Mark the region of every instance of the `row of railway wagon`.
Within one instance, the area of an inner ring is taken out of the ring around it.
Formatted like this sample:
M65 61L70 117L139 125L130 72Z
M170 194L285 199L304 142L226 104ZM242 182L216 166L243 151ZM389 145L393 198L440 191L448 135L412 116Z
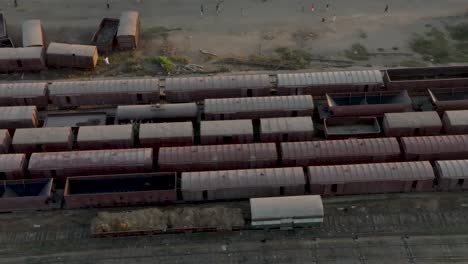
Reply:
M183 99L188 102L148 104L143 94L136 93L136 102L141 104L119 105L126 100L134 100L122 92L120 100L96 99L91 83L107 81L55 82L44 86L46 97L39 98L13 95L20 88L36 84L26 83L1 84L11 87L11 96L3 96L0 102L0 175L3 179L0 203L0 211L24 209L47 209L58 205L50 202L55 190L63 190L63 207L74 208L181 202L190 202L308 194L333 195L396 192L464 190L468 187L468 112L468 102L462 91L468 86L459 81L465 78L448 78L451 67L445 67L445 73L424 80L429 93L425 96L406 87L390 96L383 92L348 92L341 97L329 93L325 87L315 104L311 94L263 96L248 92L243 97L227 98ZM54 97L53 86L59 83L82 83L83 89L62 86L64 96L59 100ZM50 102L74 103L78 110L50 110ZM131 87L129 80L113 81L108 84L109 98L117 97L115 82L122 82ZM425 100L434 107L421 112L420 102ZM228 76L186 77L201 80L213 78L233 78ZM419 77L401 73L408 80L422 81ZM218 97L217 93L200 93L207 97ZM161 80L145 79L146 82L161 84ZM300 75L312 75L316 73L296 73ZM457 84L449 85L453 79L457 79ZM447 93L436 93L442 89ZM217 88L220 94L225 90Z

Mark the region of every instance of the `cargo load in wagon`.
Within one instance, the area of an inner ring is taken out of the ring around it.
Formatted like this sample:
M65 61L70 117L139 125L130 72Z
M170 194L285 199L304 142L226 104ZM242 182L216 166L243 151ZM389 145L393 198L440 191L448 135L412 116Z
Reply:
M119 25L119 19L109 18L103 18L99 25L98 29L94 34L91 41L91 44L97 46L98 51L100 54L109 52L113 50L116 43L116 36Z
M327 139L336 139L357 138L378 137L381 131L377 118L373 117L335 117L324 119L324 134Z

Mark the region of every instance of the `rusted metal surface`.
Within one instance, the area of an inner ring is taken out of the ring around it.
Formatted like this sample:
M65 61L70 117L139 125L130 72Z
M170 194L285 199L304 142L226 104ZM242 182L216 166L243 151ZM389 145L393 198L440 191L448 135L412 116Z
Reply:
M47 82L16 82L14 83L0 83L0 106L11 106L34 105L42 108L47 107L48 103L47 98Z
M47 65L51 67L56 67L92 69L96 68L98 57L98 55L96 46L88 45L84 45L70 44L51 42L47 49Z
M465 160L453 160L435 161L435 167L439 178L438 185L439 189L444 191L455 190L468 190L468 160L464 159Z
M183 103L179 104L167 104L145 105L134 105L118 106L116 113L116 118L119 122L140 121L150 121L171 120L169 121L178 120L193 120L197 118L198 112L198 108L196 103Z
M382 73L378 70L363 70L359 71L345 71L323 72L290 73L278 74L278 95L298 95L309 94L319 96L323 96L327 93L357 92L380 91L383 87L383 78Z
M398 137L405 136L424 136L437 135L441 134L442 127L442 123L440 118L437 112L433 111L429 111L427 112L418 112L396 113L385 113L383 121L383 130L386 136Z
M430 162L426 161L421 162L403 162L362 164L323 166L312 166L308 167L309 175L309 181L312 194L327 195L361 194L370 193L404 192L419 191L431 191L435 177L434 172Z
M219 120L215 121L200 121L200 140L201 144L207 145L214 144L234 144L249 143L253 143L254 139L253 130L253 125L251 120Z
M119 24L119 19L107 18L103 18L100 23L98 29L93 36L91 42L92 45L96 45L99 53L107 53L113 50L116 43L116 36Z
M216 170L245 169L257 168L274 167L277 163L277 158L276 148L274 143L257 143L253 144L223 145L192 146L186 147L176 147L160 148L158 160L158 164L161 171L193 171Z
M145 148L139 149L100 150L82 151L60 152L37 153L33 153L30 158L28 167L30 174L34 177L52 177L63 178L71 176L97 175L119 173L127 173L146 172L151 170L153 166L153 154L152 149Z
M73 133L71 128L63 127L55 127L53 128L32 128L16 129L13 139L12 144L13 150L17 153L26 153L39 152L68 151L72 150L73 144Z
M94 176L69 177L67 179L64 191L65 208L79 208L120 206L145 205L150 204L172 202L177 200L176 179L177 181L176 173L167 172L169 173L151 173L129 174L122 174Z
M29 71L40 71L46 69L45 57L44 56L43 48L39 47L30 47L26 48L0 48L0 71L3 72Z
M282 161L284 166L305 166L319 164L339 164L354 163L377 162L386 162L399 160L401 152L397 138L371 138L369 139L357 139L331 140L307 142L297 142L281 143Z
M158 149L160 147L183 146L189 146L194 144L194 135L193 124L190 122L174 122L170 123L146 123L140 124L139 133L139 142L141 147Z
M78 131L77 142L78 148L81 150L87 150L112 149L119 149L130 148L134 147L134 133L132 125L111 125L107 126L86 126L80 127Z
M396 90L407 89L411 92L424 92L429 88L468 87L468 66L447 66L445 67L435 67L413 68L387 69L385 72L384 80L387 88L391 90Z
M222 200L251 198L256 197L265 197L285 195L300 195L304 193L304 187L306 183L304 173L302 167L293 167L289 168L279 168L236 170L210 171L194 172L182 172L181 189L184 201ZM204 197L204 192L206 192L206 197Z
M22 27L22 39L23 47L43 47L44 45L44 34L42 25L40 20L36 19L30 19L32 20L27 20L23 22Z
M444 129L447 134L468 134L468 110L456 110L452 111L448 111L444 112L443 119L442 117Z
M10 180L19 179L23 179L27 168L27 160L25 154L0 154L0 179L4 180L6 179Z
M188 102L199 101L210 98L231 98L240 97L263 96L268 96L273 86L270 81L270 78L268 74L246 74L242 75L223 75L192 77L181 77L167 78L163 81L161 83L164 88L167 102Z
M262 142L276 142L299 141L305 141L312 140L314 136L314 128L313 123L311 117L287 117L285 118L266 118L260 119L260 137Z
M49 114L48 112L43 127L78 127L85 126L102 125L106 125L106 120L107 116L105 112L88 112L84 113L63 113Z
M327 139L336 139L357 138L361 138L378 137L380 134L380 126L376 117L334 117L330 118L324 119L324 134Z
M432 104L434 105L436 110L439 112L450 110L468 110L468 88L450 88L446 89L427 89L430 96Z
M49 85L49 96L53 105L60 107L76 107L86 105L96 105L100 106L105 105L131 104L144 103L155 103L159 101L159 96L158 79L154 78L148 78L144 79L132 79L110 80L76 81L66 81L54 82Z
M280 96L262 97L240 98L214 99L205 99L205 105L204 112L206 120L251 119L274 117L306 116L312 115L314 108L313 98L309 95L304 95L300 96Z
M42 210L49 209L48 203L51 198L51 194L53 183L53 179L26 179L24 180L18 180L0 181L0 212L6 212L28 210Z
M140 27L140 20L139 13L135 11L126 11L121 13L119 27L118 26L117 36L118 48L122 50L127 50L136 49L139 43Z
M0 154L4 154L9 152L9 148L11 144L11 137L9 131L5 129L1 129L0 132Z
M450 135L446 136L436 136L414 137L405 137L401 138L401 143L405 156L406 160L429 160L452 159L468 159L468 135Z
M332 116L381 116L385 113L394 112L405 112L412 111L412 101L405 90L400 92L389 92L367 93L332 94L326 94L327 107Z
M0 107L0 129L13 128L28 128L37 127L39 122L38 118L38 114L36 106L10 106L6 107Z

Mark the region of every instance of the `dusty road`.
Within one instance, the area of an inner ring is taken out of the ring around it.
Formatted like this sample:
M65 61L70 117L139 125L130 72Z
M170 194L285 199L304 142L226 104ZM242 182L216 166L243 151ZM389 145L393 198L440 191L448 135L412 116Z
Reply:
M58 41L74 43L88 43L101 18L106 17L118 17L122 10L136 10L140 12L145 40L142 49L145 56L157 55L161 40L149 34L155 27L162 27L182 30L170 32L169 39L182 54L190 56L197 63L203 62L199 55L199 48L215 53L219 56L242 56L254 54L267 54L279 47L299 48L331 58L343 57L343 51L354 43L363 43L371 53L381 49L388 51L395 47L401 52L408 52L408 39L416 32L423 32L428 25L440 26L445 23L467 20L468 4L467 0L352 0L309 1L301 0L226 0L220 4L220 14L216 14L217 0L110 0L110 8L106 9L106 0L18 0L20 7L14 8L12 0L0 0L1 8L7 17L10 31L16 43L20 42L20 26L22 21L29 18L38 18L42 20L46 31L48 41ZM406 57L392 57L387 56L375 58L361 65L396 65ZM384 9L388 3L389 11L385 14ZM199 14L203 4L204 15ZM332 22L333 16L336 16L336 22ZM310 11L313 5L316 11Z
M78 264L131 263L303 263L418 263L468 263L468 227L465 223L468 219L468 193L434 193L430 194L374 196L353 196L325 199L325 221L321 227L309 229L299 229L295 231L249 231L214 233L174 234L140 237L94 239L90 237L89 221L98 210L81 210L22 213L0 215L0 263L16 264L23 263L67 263ZM246 207L245 203L238 203L242 208ZM127 210L123 208L115 210Z

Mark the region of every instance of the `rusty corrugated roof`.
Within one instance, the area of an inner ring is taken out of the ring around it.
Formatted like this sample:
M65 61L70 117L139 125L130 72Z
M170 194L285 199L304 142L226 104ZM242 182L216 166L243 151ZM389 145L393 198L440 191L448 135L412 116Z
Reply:
M262 111L289 110L293 111L296 110L307 110L314 109L313 97L309 95L299 95L297 96L281 96L259 97L235 98L213 99L205 99L205 113L232 113L239 112Z
M84 142L97 141L128 140L132 140L133 131L133 127L130 123L129 125L113 125L91 126L84 126L79 128L77 139L77 142L81 142L86 141Z
M137 11L126 11L121 13L119 27L118 29L117 36L133 36L137 34L137 28L138 24L139 14Z
M416 112L394 113L384 113L384 121L385 119L389 129L400 128L411 128L434 127L442 127L442 123L440 118L437 112L433 111L429 111L425 112Z
M0 97L25 97L46 96L46 90L47 82L17 82L13 83L0 83Z
M193 137L193 124L190 122L173 122L169 123L146 123L140 124L139 133L139 139L156 138L163 138L186 137Z
M70 127L52 127L48 128L24 128L16 129L15 133L13 138L12 145L29 144L36 144L59 143L68 143L70 138L72 135L72 131Z
M218 136L241 135L253 135L253 129L252 120L219 120L215 121L200 121L200 137L207 136Z
M468 160L446 160L444 161L436 161L435 164L438 172L438 176L441 178L459 179L468 178Z
M313 123L311 117L284 117L280 118L266 118L260 119L260 123L261 127L260 129L261 133L271 133L294 132L308 132L313 133L314 129Z
M317 72L295 73L288 73L278 74L278 86L282 87L286 87L293 86L291 87L310 86L333 85L337 85L356 84L360 85L363 84L383 84L383 78L382 73L378 70L364 70L360 71L346 71L324 72Z
M197 191L223 189L249 187L291 186L305 185L305 179L302 167L291 167L287 168L279 168L257 169L235 170L210 171L192 172L186 172L182 173L182 178L181 189L184 191Z
M311 184L332 184L358 182L383 181L393 181L397 180L402 181L407 181L433 179L435 176L430 162L426 161L419 162L404 162L382 163L359 164L343 165L321 166L312 166L308 167L309 171L309 179Z
M12 172L20 170L24 169L21 165L26 161L26 155L24 154L0 154L0 171L3 172Z
M270 87L271 85L268 74L247 74L243 75L225 75L190 77L183 77L165 78L165 90L168 92L175 92L194 91L207 90L228 89L232 89L236 88L241 89L250 89Z
M110 93L126 92L131 93L159 93L158 80L157 78L147 78L143 79L132 79L110 80L77 81L65 81L53 82L49 87L50 95L64 95L75 94Z
M445 153L464 152L468 152L468 135L444 135L442 136L433 136L411 137L402 137L401 139L402 145L406 154L413 154L417 155L422 154L434 154Z

